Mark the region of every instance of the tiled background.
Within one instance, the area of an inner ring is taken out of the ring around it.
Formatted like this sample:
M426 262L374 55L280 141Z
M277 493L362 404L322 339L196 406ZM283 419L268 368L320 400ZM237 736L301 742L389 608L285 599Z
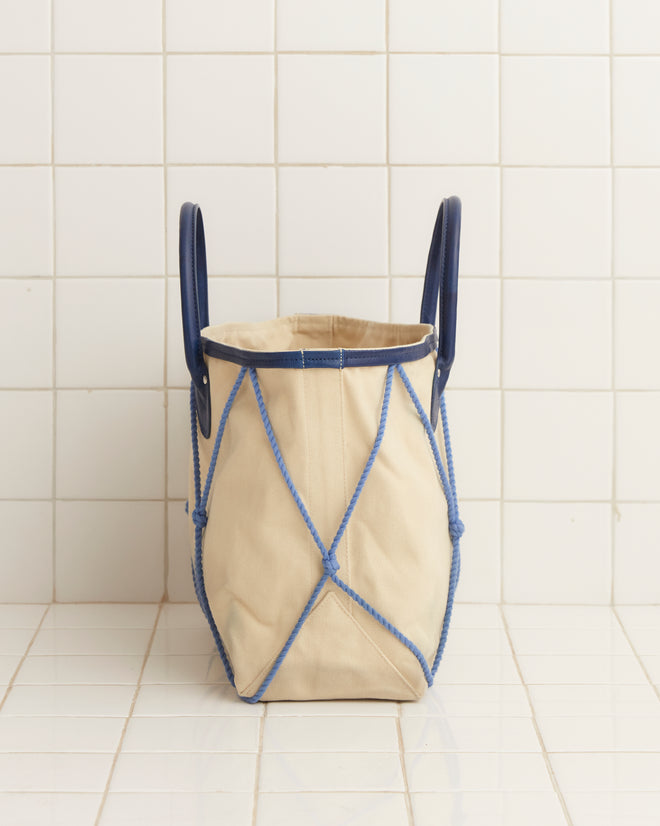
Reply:
M460 600L557 603L660 602L660 368L660 238L657 215L660 190L660 11L650 0L460 0L51 0L0 0L0 513L0 601L192 600L183 509L187 455L187 398L178 309L177 212L183 199L201 202L207 224L213 320L260 319L296 311L328 311L393 320L416 320L426 253L438 201L452 192L464 200L464 221L458 357L448 394L466 532Z

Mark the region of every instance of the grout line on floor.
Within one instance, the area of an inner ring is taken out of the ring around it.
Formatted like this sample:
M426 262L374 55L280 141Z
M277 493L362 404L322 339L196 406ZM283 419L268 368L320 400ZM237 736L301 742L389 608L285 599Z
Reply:
M541 748L543 759L553 787L561 807L568 826L573 826L573 822L569 813L565 799L552 765L536 716L536 712L531 697L528 684L525 680L518 660L518 656L515 648L506 616L501 605L499 611L504 628L509 644L516 669L519 676L520 682L524 689L529 706L532 713L531 721Z
M25 661L34 642L38 634L42 627L44 620L50 609L50 605L44 607L43 613L28 643L22 656L6 686L4 694L0 700L0 712L8 697L22 666Z
M404 786L405 800L406 809L408 818L409 826L415 826L411 794L408 780L405 756L405 748L403 739L401 722L402 712L402 704L398 701L397 706L396 725L398 746L398 750Z
M109 790L115 770L119 755L121 751L125 737L128 725L132 717L135 706L137 701L141 686L142 679L155 637L164 603L160 602L144 655L140 672L135 687L130 707L128 713L125 718L120 736L109 771L107 779L95 821L93 826L97 826L100 822Z
M264 713L260 716L259 721L258 741L255 770L255 776L253 798L253 803L252 818L251 822L252 826L257 826L258 807L260 795L260 788L261 762L263 754L263 745L265 725L268 709L267 701L264 705Z
M612 611L621 629L623 634L631 648L636 659L640 667L654 692L660 701L660 687L652 679L647 669L642 656L638 651L628 631L617 610L620 606L612 605Z

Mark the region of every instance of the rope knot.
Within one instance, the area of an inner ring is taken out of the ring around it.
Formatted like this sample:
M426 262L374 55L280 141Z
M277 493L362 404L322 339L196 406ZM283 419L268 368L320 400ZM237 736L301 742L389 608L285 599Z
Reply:
M324 570L328 577L332 577L339 569L339 564L334 554L328 556L323 558L323 566Z
M449 534L453 542L458 541L464 533L465 527L462 521L458 517L457 519L449 522Z
M197 507L192 511L192 520L196 527L202 529L206 527L208 519L207 513L205 509Z

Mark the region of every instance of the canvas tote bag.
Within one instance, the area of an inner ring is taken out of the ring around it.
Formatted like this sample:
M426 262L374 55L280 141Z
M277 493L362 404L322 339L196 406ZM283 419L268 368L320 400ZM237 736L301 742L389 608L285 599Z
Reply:
M454 356L461 201L453 196L442 201L433 233L422 297L420 324L383 323L333 315L295 315L257 323L228 323L209 327L206 252L200 206L185 202L180 212L180 275L185 353L192 380L190 399L192 450L188 506L194 586L230 681L244 701L355 698L417 699L432 683L445 645L459 572L459 540L461 533L443 392Z

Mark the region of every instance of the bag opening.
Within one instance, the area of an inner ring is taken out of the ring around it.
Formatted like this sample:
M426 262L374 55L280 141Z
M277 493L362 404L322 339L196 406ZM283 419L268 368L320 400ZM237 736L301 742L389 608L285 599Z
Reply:
M262 322L250 322L230 323L206 327L201 334L206 340L246 350L261 352L346 349L378 349L419 344L434 332L432 325L422 323L410 324L379 322L336 315L297 314Z

